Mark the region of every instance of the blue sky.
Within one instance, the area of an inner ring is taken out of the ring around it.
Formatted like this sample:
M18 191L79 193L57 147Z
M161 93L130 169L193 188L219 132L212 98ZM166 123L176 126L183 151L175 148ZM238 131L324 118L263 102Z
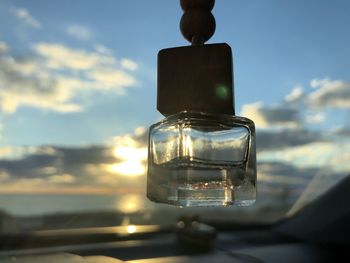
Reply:
M138 126L146 126L158 120L161 116L155 111L156 81L156 56L159 49L175 46L188 45L179 32L178 25L182 12L177 1L104 1L100 2L72 1L49 2L43 1L1 1L0 40L6 43L12 56L34 56L32 47L38 43L58 44L73 50L84 50L92 53L97 45L102 45L111 50L113 57L117 59L127 58L137 63L138 67L131 75L138 82L125 89L125 94L121 96L108 92L93 91L88 95L82 93L74 95L73 100L84 100L84 110L77 113L63 113L31 106L19 105L12 114L1 113L3 130L0 145L77 144L102 143L107 137L131 131ZM248 1L217 1L213 11L217 22L217 30L210 42L228 42L234 51L236 106L238 113L244 104L260 101L266 104L279 103L296 85L309 86L310 80L324 78L349 80L350 56L350 37L348 31L350 4L346 1ZM23 8L37 24L33 24L15 15L15 11ZM72 27L83 31L83 37L77 33L67 33Z
M126 88L122 96L109 92L92 91L88 96L82 92L72 96L72 101L84 100L84 110L79 112L63 113L58 111L32 106L19 105L12 114L2 113L1 117L3 129L1 145L79 144L100 143L110 136L131 131L139 126L146 126L160 119L160 115L155 111L156 83L156 56L159 49L175 46L188 45L179 32L178 25L182 12L177 1L101 1L97 2L75 1L48 2L44 1L3 1L0 4L1 9L0 40L6 43L12 56L24 57L38 55L33 53L33 46L39 43L58 44L73 50L84 50L91 53L98 44L109 49L116 60L127 58L138 64L137 70L129 74L138 82ZM278 103L297 85L308 86L311 79L322 78L349 80L350 56L350 37L348 31L350 4L346 1L248 1L217 1L213 11L217 22L217 30L210 42L227 42L232 46L234 53L236 111L240 112L242 105L258 101L268 104ZM24 9L35 23L29 21L16 15L16 10ZM75 27L80 33L68 31Z
M130 165L137 168L136 174L145 176L146 148L145 131L150 124L159 121L162 117L156 110L156 61L158 51L163 48L188 45L181 35L178 27L182 11L177 0L139 1L134 0L116 1L38 1L14 1L0 0L0 181L4 187L22 187L34 183L21 177L28 161L39 159L25 171L31 176L40 178L35 185L46 184L85 184L118 185L118 179ZM213 11L217 25L216 33L208 43L226 42L233 48L234 62L236 112L253 120L258 128L258 161L262 164L258 171L261 181L270 181L274 175L286 175L283 182L289 182L287 176L294 171L300 177L306 177L317 171L342 177L350 172L350 145L350 36L348 26L350 22L350 2L338 0L247 1L217 0ZM69 158L75 160L87 158L79 168L70 166ZM67 163L65 168L57 168L58 159L66 155ZM119 147L124 151L129 156L120 156ZM98 157L96 161L91 161L88 156ZM107 177L95 175L104 172Z

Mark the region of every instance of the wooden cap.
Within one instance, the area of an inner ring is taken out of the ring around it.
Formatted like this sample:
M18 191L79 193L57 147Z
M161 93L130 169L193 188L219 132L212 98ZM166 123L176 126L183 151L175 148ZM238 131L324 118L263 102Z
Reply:
M194 46L190 46L171 48L160 50L158 54L158 72L157 95L157 110L165 116L177 113L183 110L222 114L234 114L234 98L233 85L232 52L230 46L224 43L213 44Z

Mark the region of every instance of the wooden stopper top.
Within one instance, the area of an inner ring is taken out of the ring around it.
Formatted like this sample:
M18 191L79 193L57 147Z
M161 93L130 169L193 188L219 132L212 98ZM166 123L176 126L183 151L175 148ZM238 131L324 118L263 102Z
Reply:
M180 0L180 4L184 12L180 22L180 28L181 32L185 39L186 39L194 45L200 45L205 43L214 34L216 25L214 16L212 15L211 11L215 4L215 0Z

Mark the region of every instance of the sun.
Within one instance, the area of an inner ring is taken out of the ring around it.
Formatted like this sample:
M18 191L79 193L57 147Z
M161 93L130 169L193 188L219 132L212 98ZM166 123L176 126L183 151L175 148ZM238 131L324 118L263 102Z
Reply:
M146 170L146 168L144 164L138 161L130 160L131 161L126 161L118 163L107 165L107 170L110 172L128 176L139 176L144 174Z
M146 170L145 162L147 158L147 148L143 147L121 146L116 146L113 150L113 154L115 158L121 160L120 162L116 162L112 164L109 164L105 166L108 171L114 173L131 177L135 176L139 176L145 174Z
M147 148L143 147L138 147L140 148L129 146L118 146L113 149L113 155L117 158L122 159L127 161L128 160L143 161L147 159Z

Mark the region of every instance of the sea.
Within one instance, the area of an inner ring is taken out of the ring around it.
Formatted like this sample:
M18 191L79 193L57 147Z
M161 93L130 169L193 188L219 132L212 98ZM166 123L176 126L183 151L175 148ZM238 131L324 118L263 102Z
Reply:
M0 194L0 211L16 216L26 216L43 215L59 213L85 212L106 211L118 211L127 213L134 212L145 209L151 205L149 201L143 195L133 195L135 194L121 196L113 195L64 194Z

